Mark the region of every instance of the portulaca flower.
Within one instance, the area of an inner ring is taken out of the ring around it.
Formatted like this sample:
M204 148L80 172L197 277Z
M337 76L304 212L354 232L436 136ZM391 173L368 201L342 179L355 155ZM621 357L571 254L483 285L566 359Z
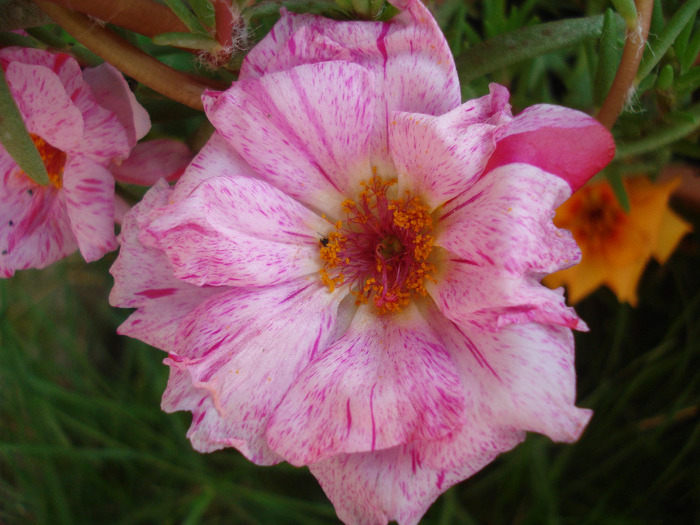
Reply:
M79 249L85 261L95 261L117 246L114 230L115 212L114 189L116 177L128 183L153 184L158 178L177 175L191 158L185 144L162 139L133 146L150 130L150 120L145 110L135 99L122 75L108 63L82 72L79 64L68 55L27 48L5 48L0 51L0 65L29 132L46 166L50 181L45 187L37 184L24 173L0 145L0 277L11 277L17 269L42 268Z
M527 431L542 432L557 441L577 440L591 414L574 406L575 380L572 330L586 327L560 295L540 285L542 276L577 262L580 254L570 234L553 226L554 209L612 158L614 147L609 133L583 113L555 106L534 106L512 117L506 88L493 84L489 95L460 105L455 69L446 44L431 16L418 1L408 1L391 23L339 22L285 13L270 35L250 53L239 81L226 92L205 95L206 113L218 131L174 187L158 183L125 218L111 303L136 309L118 330L167 351L171 374L162 405L166 411L187 410L194 414L188 435L195 449L204 452L232 446L259 465L284 461L310 467L346 524L416 524L434 498L521 441Z

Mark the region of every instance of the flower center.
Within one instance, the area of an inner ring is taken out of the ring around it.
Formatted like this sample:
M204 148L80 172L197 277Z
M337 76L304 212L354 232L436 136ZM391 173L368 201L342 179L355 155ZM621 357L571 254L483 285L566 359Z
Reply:
M62 177L66 161L66 153L56 148L49 144L42 138L31 133L30 135L39 153L47 171L50 183L57 188L62 188Z
M362 183L363 189L357 201L347 200L343 203L346 219L335 224L335 229L320 241L320 254L324 264L320 272L322 280L332 292L337 285L348 284L359 305L367 303L371 298L380 313L396 312L408 305L413 298L426 295L425 280L434 280L435 266L427 261L433 248L432 219L426 206L416 197L407 192L402 199L390 199L386 193L397 181L384 181L379 177L373 177L367 182Z
M583 188L587 192L582 193L581 203L574 229L579 229L578 233L584 238L593 239L600 239L612 236L626 219L626 215L618 203L612 189L608 185L592 188Z

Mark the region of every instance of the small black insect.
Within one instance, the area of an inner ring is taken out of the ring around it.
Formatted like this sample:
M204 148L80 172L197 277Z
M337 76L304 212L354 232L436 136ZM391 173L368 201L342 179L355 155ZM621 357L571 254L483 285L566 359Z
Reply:
M319 242L320 242L321 246L325 247L327 246L329 242L329 238L328 237L325 237L321 238Z

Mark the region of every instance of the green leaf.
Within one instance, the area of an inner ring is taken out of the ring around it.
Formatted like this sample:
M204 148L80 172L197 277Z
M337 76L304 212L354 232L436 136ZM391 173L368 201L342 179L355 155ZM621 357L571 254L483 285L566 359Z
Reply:
M465 84L477 78L520 62L554 51L576 45L586 40L601 37L603 25L603 14L592 17L573 19L547 23L521 29L489 39L470 48L460 55L456 60L461 83Z
M164 0L164 2L187 27L192 33L209 34L207 30L189 8L182 0Z
M170 32L157 35L152 38L153 43L157 45L179 47L179 48L214 51L222 47L215 39L206 35L191 33Z
M623 183L623 180L619 171L612 169L606 172L606 177L613 190L617 200L626 213L629 213L630 207L629 198Z
M615 15L614 11L608 9L605 14L599 48L599 57L595 75L593 91L593 97L594 103L597 107L601 106L612 85L616 73L620 63L624 38L624 31L619 16Z
M674 77L674 72L672 64L666 64L661 70L657 79L657 88L662 91L667 91L672 88Z
M0 142L13 159L19 166L32 180L41 185L47 185L49 181L48 173L40 155L25 126L22 117L6 82L3 70L0 66Z
M685 26L688 20L694 16L700 8L700 0L687 0L674 14L658 36L650 40L642 58L640 66L636 76L635 83L639 84L643 79L647 77L657 63L661 60L668 50L673 44Z
M210 0L188 0L196 16L202 23L208 27L215 27L215 12L214 7Z
M700 67L695 67L683 75L679 76L674 87L679 91L685 92L686 91L693 91L699 87L700 87Z
M680 58L681 66L681 73L687 72L693 65L696 58L700 53L700 31L696 31L690 38L685 47Z
M636 27L637 19L637 11L636 6L633 0L612 0L613 5L617 11L622 17L624 19L628 29L632 30Z
M700 103L692 106L683 112L673 115L674 118L672 123L649 134L645 137L635 141L619 143L617 149L615 160L625 159L632 156L644 154L657 150L684 138L695 131L700 128Z

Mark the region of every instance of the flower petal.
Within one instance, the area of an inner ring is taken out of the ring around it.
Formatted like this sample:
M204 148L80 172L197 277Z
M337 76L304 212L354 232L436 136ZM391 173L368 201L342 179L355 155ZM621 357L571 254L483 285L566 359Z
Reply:
M432 209L465 191L482 172L495 148L498 135L512 119L508 102L509 92L502 86L491 84L491 94L468 102L439 117L408 113L393 113L389 130L389 141L393 159L399 173L401 183L400 194L406 188L421 196L423 201Z
M117 245L114 229L114 179L106 168L85 157L76 156L68 159L63 176L63 192L65 196L67 212L71 222L71 228L77 240L82 255L87 262L91 262L100 258L106 253L115 249Z
M543 170L560 176L570 184L573 193L611 161L615 153L615 143L609 131L591 117L581 112L567 108L543 104L529 107L517 115L498 143L496 150L490 160L485 172L510 163L524 163L539 167Z
M584 331L587 327L571 307L567 307L560 292L550 290L540 284L538 279L530 277L517 277L505 275L497 269L487 265L481 266L472 264L455 256L444 260L441 274L435 283L431 282L426 284L429 292L438 307L445 316L458 323L471 323L484 329L495 331L509 324L539 322L557 324Z
M111 305L127 308L139 308L118 329L118 333L143 340L148 344L169 352L173 349L177 329L181 321L188 313L214 293L221 291L215 288L200 288L176 279L173 275L166 255L159 250L145 246L138 240L140 229L148 222L151 211L167 204L172 191L164 181L160 181L146 193L143 199L128 212L124 218L119 240L121 245L119 255L109 271L114 276L115 284L110 294L109 301Z
M93 96L100 105L116 115L121 125L126 130L129 146L133 147L137 141L144 137L149 130L151 125L150 118L147 112L137 101L121 73L107 62L96 67L83 70L83 78L89 86Z
M110 170L117 181L125 183L152 186L161 178L171 181L176 180L183 172L192 158L192 154L186 144L180 141L168 139L156 139L137 144L131 151L128 158L122 161L113 162L110 166Z
M197 451L209 451L233 445L251 460L260 464L276 463L283 459L268 447L264 434L268 419L291 384L303 369L325 349L334 332L338 305L341 298L338 294L331 294L318 282L310 282L303 279L275 286L256 289L235 288L218 295L201 305L188 316L178 332L178 343L172 355L165 361L173 368L189 374L189 387L186 380L171 382L164 395L163 407L166 411L193 410L193 423L188 435ZM192 406L192 389L211 397L212 407Z
M471 412L488 415L491 427L543 433L556 441L572 442L578 439L591 416L591 410L575 408L576 380L574 364L574 342L571 330L563 327L534 323L509 325L496 332L483 330L474 326L461 326L448 320L440 313L434 312L426 318L440 333L443 341L455 362L463 384L466 388Z
M389 178L394 176L391 156L388 149L387 120L394 110L438 115L457 107L461 100L459 85L453 59L446 41L433 17L419 0L411 0L401 3L403 10L389 22L376 22L364 21L340 22L317 16L293 14L283 10L281 19L267 36L247 55L241 70L241 78L257 77L301 64L337 60L352 61L372 72L376 96L372 142L372 165L383 175Z
M444 206L439 221L439 234L435 242L473 266L490 266L513 276L531 275L540 278L544 275L578 262L580 253L569 232L558 229L552 223L555 208L570 195L569 187L559 178L528 164L512 164L500 167L486 174L467 191Z
M244 176L256 179L256 173L228 143L219 133L215 132L210 139L192 161L178 180L171 198L175 202L186 198L199 184L208 179L220 177L235 177Z
M380 451L350 454L341 454L310 465L310 469L335 507L336 513L345 525L384 525L393 520L400 525L417 525L425 512L438 496L455 484L473 475L493 460L497 452L484 452L473 456L457 468L435 469L423 462L422 441ZM508 450L520 441L515 439L506 445Z
M40 136L53 146L63 151L71 150L79 144L83 137L84 125L81 113L67 94L64 86L56 74L45 66L24 64L19 62L11 62L6 67L5 75L12 94L23 116L28 131Z
M373 115L373 93L370 75L362 67L342 61L299 66L283 72L266 75L258 80L239 81L223 94L204 94L205 110L215 127L257 172L264 179L299 201L333 214L339 214L344 196L370 174L369 157L369 144Z
M464 400L461 387L450 360L437 337L416 311L406 312L402 320L378 317L365 306L359 309L346 333L326 350L322 356L301 373L271 417L267 434L270 447L294 465L308 464L336 454L379 450L420 439L436 439L448 433L461 422Z
M242 177L221 177L203 182L186 198L163 208L159 216L145 230L152 238L152 243L141 237L142 241L164 250L173 266L176 277L197 285L267 285L282 282L320 271L318 232L327 227L327 222L283 193L263 181Z
M16 270L31 268L43 268L76 250L77 244L72 232L63 195L52 185L40 186L31 181L19 168L7 152L0 148L0 277L11 277Z

